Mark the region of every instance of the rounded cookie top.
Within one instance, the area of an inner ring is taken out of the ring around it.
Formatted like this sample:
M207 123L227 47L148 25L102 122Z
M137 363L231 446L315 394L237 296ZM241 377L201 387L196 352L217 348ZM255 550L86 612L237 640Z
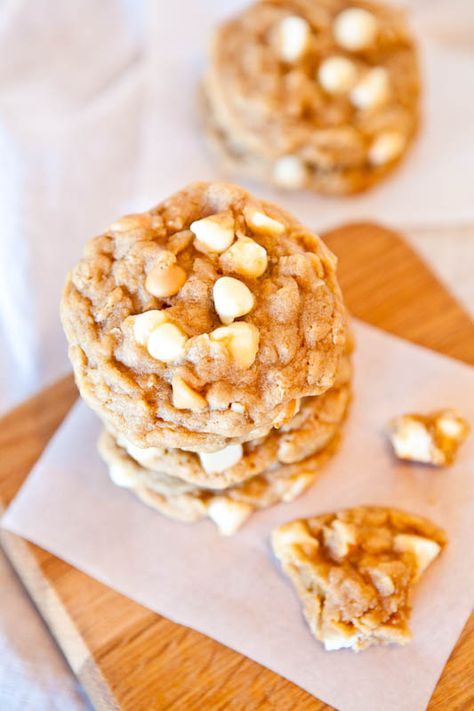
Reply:
M347 193L365 189L392 169L402 156L415 133L418 121L419 79L416 51L403 14L399 10L363 0L274 0L257 2L217 29L212 43L209 67L203 84L203 107L207 129L215 145L231 167L289 189L310 188L329 193Z
M251 438L266 425L279 426L297 411L299 397L321 394L332 385L345 342L344 310L335 274L336 260L320 239L279 208L257 200L237 186L220 183L195 183L145 213L124 217L87 245L84 256L68 277L62 301L62 319L70 346L70 355L82 396L117 430L138 446L160 446L163 442L160 432L175 431L174 446L186 448L188 434L201 433L198 448L205 450L205 434Z

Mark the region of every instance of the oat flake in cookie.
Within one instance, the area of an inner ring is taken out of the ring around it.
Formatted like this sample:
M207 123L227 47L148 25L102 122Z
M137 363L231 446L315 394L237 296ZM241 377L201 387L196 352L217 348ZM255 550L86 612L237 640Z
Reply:
M398 9L371 2L349 2L345 0L261 0L217 28L210 49L209 66L204 78L201 99L202 112L207 134L221 159L234 174L251 176L289 190L308 188L330 194L346 194L366 189L390 172L404 155L415 134L419 119L419 74L415 47L403 13Z
M273 531L272 540L273 549L285 572L291 579L304 606L304 614L314 636L324 644L327 651L348 648L358 651L373 645L406 644L411 638L409 626L411 588L430 564L440 553L446 542L445 533L427 519L395 509L375 506L362 506L337 512L294 521L283 525Z
M258 200L236 186L220 183L194 183L148 212L124 217L86 245L84 257L68 276L60 309L76 378L82 396L114 430L139 447L174 447L203 452L223 448L226 438L254 439L287 422L300 408L300 398L322 394L333 385L345 343L344 309L335 273L336 259L320 239L280 208Z

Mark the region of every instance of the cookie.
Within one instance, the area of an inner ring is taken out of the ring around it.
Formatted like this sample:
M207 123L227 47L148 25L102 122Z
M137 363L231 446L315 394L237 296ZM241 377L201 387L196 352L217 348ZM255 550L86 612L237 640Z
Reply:
M104 430L98 444L100 454L108 466L111 478L114 483L130 490L144 502L170 518L187 523L193 523L209 517L216 524L220 533L227 535L234 534L248 518L254 510L265 508L281 502L290 502L303 493L315 480L321 468L336 451L340 438L338 432L323 450L299 463L275 466L241 483L227 488L223 491L214 491L201 488L179 478L147 469L136 462L114 439L110 433Z
M391 508L371 506L355 508L294 521L276 528L272 535L273 549L285 572L291 579L303 603L305 617L314 636L324 644L326 650L349 648L358 651L372 645L393 643L404 644L411 639L409 626L411 588L431 562L438 556L446 542L445 532L426 519Z
M415 135L419 121L420 80L415 46L401 10L364 0L355 3L344 0L261 0L217 28L211 45L208 69L203 80L200 101L205 129L218 156L231 173L252 177L289 190L310 189L329 194L346 194L364 190L386 176L402 159Z
M112 225L106 233L90 241L79 264L70 273L63 293L61 317L69 343L69 353L81 395L114 430L138 447L171 447L204 452L222 448L228 438L251 440L264 435L273 427L280 427L297 413L301 397L320 395L333 385L344 348L346 336L344 307L336 277L336 259L319 238L278 207L256 199L239 187L222 183L194 183L144 214L126 216Z
M393 419L389 425L390 439L396 455L400 459L437 466L447 466L454 462L459 448L470 432L470 426L460 413L451 409L444 409L428 414L408 414L399 416Z
M110 430L117 442L137 462L148 469L176 476L202 487L222 489L257 475L271 466L281 463L294 463L302 460L324 448L340 428L348 409L351 397L349 356L345 356L342 362L340 382L321 396L304 398L297 414L278 430L273 430L264 437L241 444L235 441L227 442L225 447L212 453L198 453L166 448L138 448L121 435Z
M332 390L318 398L308 398L297 417L302 415L306 418L299 429L283 429L272 432L264 438L244 443L233 443L216 452L200 454L177 449L155 448L140 449L119 435L117 442L135 461L150 470L172 475L205 488L223 489L252 477L271 467L281 464L298 462L322 450L336 434L340 428L350 401L350 387L344 386L335 393ZM340 419L329 422L318 418L317 401L331 398L333 407L338 411Z

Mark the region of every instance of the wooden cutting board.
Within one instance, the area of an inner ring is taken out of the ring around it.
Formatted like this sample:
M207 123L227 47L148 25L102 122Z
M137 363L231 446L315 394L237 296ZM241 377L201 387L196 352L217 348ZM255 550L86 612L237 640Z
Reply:
M6 531L1 540L7 554L96 709L124 709L128 711L193 711L230 709L234 711L275 710L321 711L329 707L274 673L197 632L175 624L116 593L41 549ZM354 225L335 230L324 237L340 260L340 279L349 309L357 317L402 337L474 365L474 324L459 305L397 234L374 225ZM5 417L0 425L0 507L8 505L77 396L71 377L66 377ZM474 620L472 616L454 650L429 705L430 711L467 711L474 708Z

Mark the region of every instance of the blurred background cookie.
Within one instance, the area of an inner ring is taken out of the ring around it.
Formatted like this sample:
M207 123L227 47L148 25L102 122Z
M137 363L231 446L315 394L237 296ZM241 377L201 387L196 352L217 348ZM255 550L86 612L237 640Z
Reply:
M206 131L224 164L236 175L247 175L289 190L308 188L327 194L345 194L364 190L385 176L405 155L418 127L420 82L415 47L403 13L398 9L370 2L348 2L344 0L263 0L250 6L239 15L217 28L210 49L209 65L202 85L201 102Z

